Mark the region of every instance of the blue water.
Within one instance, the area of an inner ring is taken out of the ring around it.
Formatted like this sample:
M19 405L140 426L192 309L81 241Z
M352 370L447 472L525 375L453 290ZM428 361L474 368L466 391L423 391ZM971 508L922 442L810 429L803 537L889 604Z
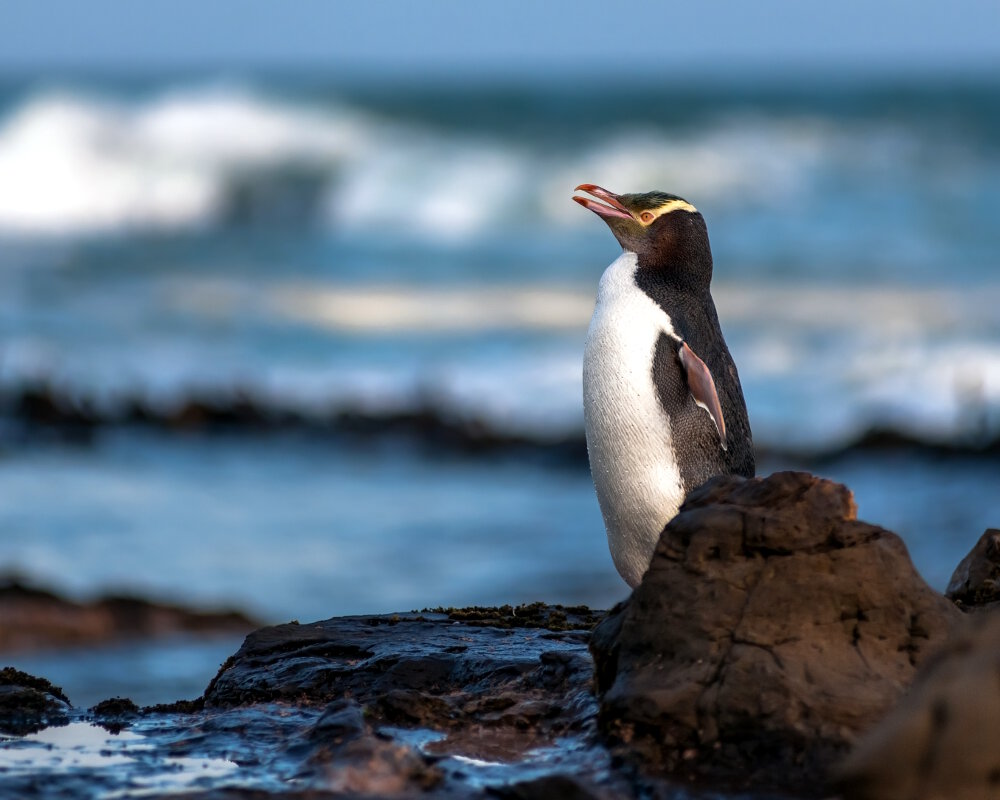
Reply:
M447 417L542 441L581 434L580 357L597 279L617 252L606 226L569 200L577 183L594 182L618 191L663 189L689 198L706 216L716 260L715 297L740 371L758 444L777 454L761 471L803 464L850 483L863 517L901 532L923 574L938 588L985 527L996 522L997 462L980 456L945 461L871 452L814 465L780 453L834 450L872 426L975 448L1000 430L1000 225L1000 81L708 83L702 86L394 86L331 77L222 79L207 76L19 82L0 86L0 391L11 395L39 382L107 413L136 398L165 412L196 396L225 400L248 394L260 405L320 418L338 409L364 414L431 406ZM524 461L513 455L464 457L387 438L350 444L308 434L261 436L248 427L220 438L114 428L82 446L12 437L9 409L0 414L0 569L17 569L80 597L115 588L200 604L236 604L273 621L457 604L544 600L607 606L626 594L608 558L601 521L585 469Z

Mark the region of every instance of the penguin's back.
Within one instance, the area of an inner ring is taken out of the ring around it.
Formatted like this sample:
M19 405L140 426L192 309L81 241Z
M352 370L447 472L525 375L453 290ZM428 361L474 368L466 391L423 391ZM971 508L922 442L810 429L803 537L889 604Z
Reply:
M674 290L654 270L638 270L635 280L641 291L652 299L672 321L676 338L661 341L654 359L654 381L662 403L670 417L686 493L716 474L736 474L751 478L755 473L755 455L747 410L737 369L724 338L712 296L706 291L702 296ZM707 413L695 403L685 377L677 381L677 339L684 341L703 361L712 377L726 428L726 449L720 448L718 432L713 424L706 424Z

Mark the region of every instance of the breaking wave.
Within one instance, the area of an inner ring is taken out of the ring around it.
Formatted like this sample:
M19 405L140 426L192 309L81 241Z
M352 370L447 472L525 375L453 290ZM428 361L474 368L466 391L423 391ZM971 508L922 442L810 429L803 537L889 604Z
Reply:
M210 223L221 218L254 172L279 184L283 170L300 164L311 170L332 169L364 149L364 123L348 112L321 114L308 109L287 107L241 90L215 88L188 92L172 91L145 102L131 104L116 99L52 91L30 98L9 113L0 130L0 225L9 231L31 233L105 232L133 228L172 228Z
M810 114L774 117L727 113L697 129L631 125L609 130L599 141L569 142L559 148L499 131L494 135L432 125L331 100L308 102L226 83L168 89L140 98L62 90L37 91L10 108L0 122L0 231L27 236L96 234L133 230L183 229L247 222L313 222L341 230L384 228L442 242L461 241L491 226L530 225L585 226L589 221L566 199L570 189L583 179L615 186L667 186L711 204L782 204L811 190L816 183L844 168L863 169L882 158L909 158L918 143L907 130L889 125L844 130Z

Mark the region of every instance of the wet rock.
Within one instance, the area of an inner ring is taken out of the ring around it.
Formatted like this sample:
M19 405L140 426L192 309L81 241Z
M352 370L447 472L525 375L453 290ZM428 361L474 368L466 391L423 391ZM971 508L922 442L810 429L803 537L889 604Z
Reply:
M96 723L111 733L119 733L139 716L140 708L129 698L114 697L100 702L89 710Z
M964 610L991 610L1000 606L1000 529L987 529L970 552L960 563L952 575L946 590L946 596Z
M545 696L564 686L580 692L589 680L590 663L586 655L587 630L595 618L588 608L585 612L538 605L522 606L520 615L530 626L517 626L502 618L501 627L468 620L469 609L379 616L342 617L306 625L294 623L264 628L249 635L240 650L224 665L203 696L206 707L228 707L254 702L293 700L301 703L324 704L347 695L396 721L405 716L414 721L441 724L467 716L466 705L516 691L521 700ZM553 618L555 630L540 625L539 619ZM540 618L539 609L547 609L547 615Z
M322 708L322 715L304 739L291 747L304 761L299 777L338 791L368 795L458 792L458 797L483 794L468 783L471 774L486 768L502 776L502 783L513 783L535 758L547 763L553 756L537 753L571 751L542 771L551 771L558 763L577 773L581 786L618 784L606 774L607 755L595 727L597 707L592 690L592 662L587 651L589 630L599 616L587 609L533 604L517 607L446 609L391 615L337 618L307 625L290 624L261 629L248 636L243 646L222 668L200 701L203 713L267 704L293 704L298 708ZM620 794L579 796L631 796L625 788ZM537 766L526 773L537 778Z
M911 690L895 710L865 736L837 771L837 782L846 800L975 800L1000 797L1000 750L997 746L996 730L1000 712L1000 614L971 616L968 625L949 641L942 652L927 661Z
M618 744L615 750L650 774L705 777L738 785L791 787L816 792L829 765L847 750L857 733L872 727L897 701L923 660L961 616L952 604L927 586L914 569L902 541L891 532L856 520L854 500L846 487L803 473L778 473L765 479L716 478L691 494L679 514L665 529L647 574L630 599L613 610L592 634L602 729Z
M100 702L90 709L90 713L98 717L135 715L140 712L140 708L129 698L115 697Z
M257 630L223 666L201 699L137 710L130 702L116 698L70 718L85 729L117 722L131 727L117 737L98 738L86 770L36 768L31 760L78 758L77 744L55 753L43 742L19 741L19 759L32 767L0 775L0 795L101 797L155 781L166 796L199 787L198 798L307 797L485 798L494 790L508 797L633 798L641 792L628 773L618 775L596 726L597 706L592 689L593 666L587 649L588 629L598 615L588 609L536 605L343 618L307 625L290 624ZM241 788L231 787L237 769Z
M600 790L593 787L586 787L572 777L564 775L552 775L490 789L488 793L490 797L502 798L500 800L600 800L609 796Z
M70 707L69 700L59 687L55 686L45 679L36 677L10 667L0 670L0 733L21 736L37 731L49 726L66 724Z
M352 700L344 699L331 704L308 734L308 739L316 745L297 777L321 783L324 787L337 792L376 796L397 795L408 791L433 789L443 781L443 774L431 764L432 759L413 748L384 737L377 737L366 720L362 707Z
M283 797L485 797L494 791L505 797L634 798L641 792L628 773L617 774L596 725L597 706L592 689L592 663L587 648L588 628L597 616L591 610L537 605L343 618L306 625L290 624L257 630L223 666L200 700L141 710L121 748L141 748L142 759L121 764L117 743L110 748L111 761L92 794L78 792L80 775L15 775L20 790L44 780L77 796L96 796L157 774L157 762L173 776L182 764L199 771L206 762L222 777L199 773L197 782L205 797L266 796L268 789ZM102 722L129 718L135 707L117 699L90 710ZM243 790L225 788L237 762Z
M0 652L20 652L45 648L99 644L118 640L161 637L179 633L206 635L220 633L244 633L258 627L258 623L238 611L203 611L126 596L109 596L85 603L76 602L49 591L27 585L15 575L0 579Z
M308 738L325 746L340 746L347 742L353 741L362 737L367 729L365 722L363 709L354 700L342 699L330 704L316 723L309 731Z

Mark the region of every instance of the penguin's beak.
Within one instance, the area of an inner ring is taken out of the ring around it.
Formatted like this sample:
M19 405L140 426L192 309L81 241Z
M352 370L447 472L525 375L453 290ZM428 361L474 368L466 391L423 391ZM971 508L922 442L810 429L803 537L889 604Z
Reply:
M619 196L601 187L591 184L581 184L575 188L575 191L583 191L603 201L603 204L590 198L577 196L573 196L573 200L602 217L618 217L631 220L635 218L620 201Z

